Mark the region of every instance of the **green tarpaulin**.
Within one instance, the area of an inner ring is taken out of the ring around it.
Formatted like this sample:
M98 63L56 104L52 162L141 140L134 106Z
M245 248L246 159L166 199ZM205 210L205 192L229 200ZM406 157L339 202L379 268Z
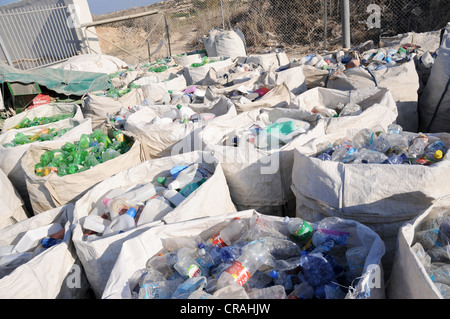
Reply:
M28 70L19 70L4 63L0 63L0 83L7 82L36 83L58 93L68 95L76 95L81 96L90 91L103 91L112 88L112 85L107 74L91 72L86 72L58 69L51 68L49 67L40 69Z

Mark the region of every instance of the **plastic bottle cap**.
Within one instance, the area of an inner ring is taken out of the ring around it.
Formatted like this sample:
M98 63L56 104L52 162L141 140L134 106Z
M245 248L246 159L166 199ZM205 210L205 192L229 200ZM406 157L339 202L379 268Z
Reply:
M181 103L180 105L179 103L176 107L178 108L176 109L181 109L182 107Z
M134 218L136 216L137 210L135 208L131 207L127 210L126 214Z
M278 278L278 272L277 272L273 270L270 272L270 277L274 279Z
M111 200L112 199L106 198L105 197L102 201L102 202L105 206L109 206L108 205Z
M439 159L438 160L442 158L443 156L443 152L441 150L437 150L434 155L435 159Z
M164 185L166 181L166 177L159 177L158 176L157 181L159 184Z

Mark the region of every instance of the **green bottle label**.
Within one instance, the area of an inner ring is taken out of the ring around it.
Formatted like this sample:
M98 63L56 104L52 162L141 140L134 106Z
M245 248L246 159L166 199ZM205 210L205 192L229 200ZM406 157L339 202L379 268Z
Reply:
M305 221L304 221L302 226L294 235L294 236L297 240L302 241L307 240L311 234L312 234L313 230L310 224Z

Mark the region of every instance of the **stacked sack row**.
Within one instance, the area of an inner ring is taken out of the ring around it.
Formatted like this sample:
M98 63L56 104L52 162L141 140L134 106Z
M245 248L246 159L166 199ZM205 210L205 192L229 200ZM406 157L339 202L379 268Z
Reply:
M117 62L117 69L108 71L112 86L109 90L87 92L80 105L52 103L28 110L6 120L0 138L3 216L0 222L0 295L6 298L32 298L241 299L448 298L449 235L447 202L450 191L446 187L450 132L420 129L418 106L431 107L427 85L433 85L435 66L447 59L448 27L438 51L421 53L419 44L375 48L369 43L329 54L310 54L299 60L291 59L282 50L249 55L241 31L212 30L204 39L205 49L135 66ZM419 97L419 64L431 66L428 81ZM71 65L87 63L79 57Z

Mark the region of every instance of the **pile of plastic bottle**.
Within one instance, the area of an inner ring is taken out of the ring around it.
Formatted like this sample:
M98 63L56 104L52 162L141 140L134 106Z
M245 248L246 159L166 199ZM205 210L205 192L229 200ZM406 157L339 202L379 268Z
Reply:
M422 165L429 166L441 161L445 158L448 148L436 135L432 134L416 133L403 131L402 127L397 124L390 124L386 133L382 128L368 129L363 129L356 134L352 139L344 138L337 141L334 144L330 142L318 146L319 151L317 157L324 161L335 161L354 164L401 164Z
M148 67L147 71L149 72L160 73L165 71L171 67L170 63L172 62L171 58L161 58L163 59L158 59L154 62L149 64L147 63L142 65L142 68L146 68Z
M20 240L15 244L6 246L0 246L0 278L1 278L11 273L14 269L27 262L47 249L62 242L64 238L65 230L59 223L54 223L49 225L29 230L24 233Z
M379 70L397 66L411 60L415 56L417 48L413 45L403 45L397 49L389 48L384 48L374 49L372 44L372 48L368 50L364 50L364 47L367 47L367 42L366 45L362 45L361 47L353 48L345 52L341 50L335 53L330 53L325 55L315 54L310 54L303 57L297 62L301 64L313 66L318 69L325 70L330 70L334 72L360 66L361 65L367 66L370 70ZM421 57L421 61L429 68L433 65L434 59L430 53L426 53Z
M52 140L56 137L60 137L64 135L70 129L68 128L57 129L51 128L46 128L32 135L27 135L20 132L15 135L14 139L10 142L3 144L3 147L13 147L26 144L32 143L38 141L47 141Z
M64 114L56 114L52 116L48 117L36 117L33 119L25 118L17 125L12 128L14 129L19 129L32 127L45 124L57 122L68 118L71 118L76 114L72 113L68 113Z
M40 158L40 162L35 164L35 174L38 176L46 176L55 172L58 176L63 176L78 173L87 170L96 165L103 163L129 151L135 141L124 135L122 131L116 130L111 133L111 138L104 132L100 129L96 129L92 134L82 134L79 141L73 143L67 142L59 149L45 151Z
M214 63L220 61L222 61L226 59L226 57L217 57L213 58L206 56L205 56L201 58L201 62L193 63L189 66L194 68L203 66L206 64Z
M361 106L355 103L349 103L345 104L343 103L339 103L334 107L320 106L316 106L312 109L312 113L318 114L319 117L324 118L338 117L351 116L357 116L363 112Z
M224 299L230 298L249 299L344 299L349 288L357 282L362 274L369 247L348 245L349 233L339 230L333 218L325 218L317 224L307 222L299 218L281 218L277 221L269 220L263 215L257 215L250 218L236 218L230 222L223 222L202 233L209 238L175 238L171 250L165 249L148 260L144 269L137 270L130 281L137 283L136 287L130 287L135 298L146 299Z
M244 147L248 144L260 149L276 149L288 143L301 134L308 132L311 126L309 122L300 120L282 117L273 122L269 118L268 113L261 109L254 124L249 127L237 133L233 136L231 141L225 140L225 145L232 145L238 147Z
M434 218L429 218L423 221L422 228L415 233L414 244L411 248L414 253L422 263L425 268L427 273L442 295L446 299L450 299L450 216L448 215L449 211L444 214L443 212Z
M196 190L212 176L213 172L212 167L202 163L196 163L188 165L177 165L170 170L170 176L166 177L160 176L155 183L150 182L132 186L127 189L120 188L115 188L108 192L102 200L84 220L83 225L85 232L84 240L91 240L104 235L111 234L115 234L129 230L141 225L160 219L178 206L192 193Z

